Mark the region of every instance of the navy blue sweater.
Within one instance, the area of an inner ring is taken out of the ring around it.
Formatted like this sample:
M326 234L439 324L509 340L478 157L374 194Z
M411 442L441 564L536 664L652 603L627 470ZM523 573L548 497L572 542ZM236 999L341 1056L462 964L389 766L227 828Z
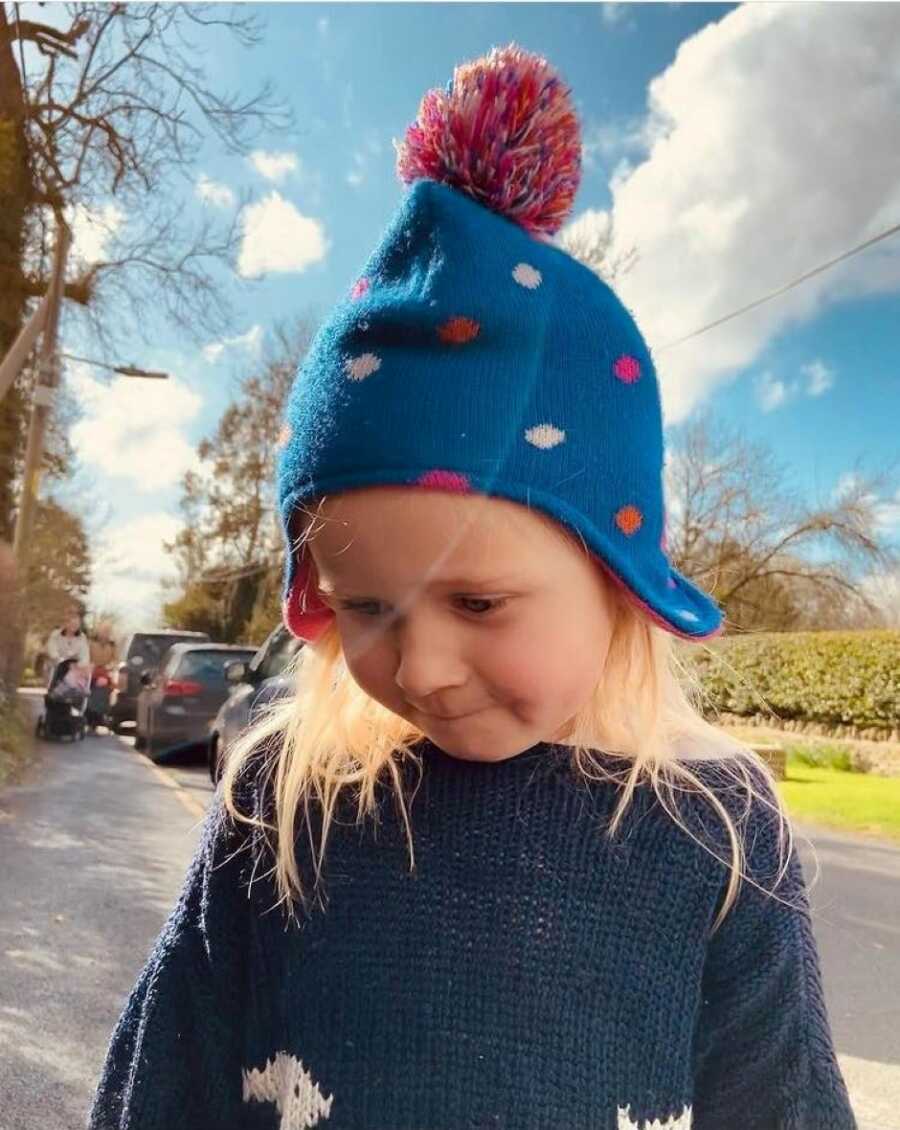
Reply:
M502 763L460 763L425 742L421 784L411 804L417 869L410 874L402 823L386 787L377 818L356 826L348 809L330 835L324 872L326 905L298 909L299 921L288 925L263 861L215 800L182 894L129 998L112 1039L90 1120L90 1130L604 1130L851 1130L855 1123L833 1051L801 867L795 854L777 894L789 907L744 883L738 904L711 937L728 871L679 828L645 785L638 790L623 831L611 840L602 833L618 796L612 784L585 784L572 774L566 749L544 744ZM774 818L757 803L744 824L752 877L771 887L777 860ZM689 823L706 842L725 850L708 802L692 794L681 802ZM725 788L719 761L701 769L737 814L741 807ZM301 873L311 882L305 833L297 842Z

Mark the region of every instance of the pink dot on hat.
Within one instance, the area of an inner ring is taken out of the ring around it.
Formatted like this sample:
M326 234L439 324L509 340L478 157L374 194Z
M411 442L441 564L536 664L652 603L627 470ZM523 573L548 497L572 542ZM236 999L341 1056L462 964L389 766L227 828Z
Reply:
M357 300L365 295L370 288L370 280L366 277L361 277L353 286L350 292L351 299Z
M633 383L638 380L641 374L641 369L640 364L637 359L629 355L622 355L614 362L613 369L615 376L625 383Z
M424 474L417 481L417 485L425 489L446 491L456 493L469 493L472 488L467 476L448 470L435 469Z
M350 380L360 381L365 379L381 367L381 360L376 354L366 353L360 356L348 359L345 363L345 370Z

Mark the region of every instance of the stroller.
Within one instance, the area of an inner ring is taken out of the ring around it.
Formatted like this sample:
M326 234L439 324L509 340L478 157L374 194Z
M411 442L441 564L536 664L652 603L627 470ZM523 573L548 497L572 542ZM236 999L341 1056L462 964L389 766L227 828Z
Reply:
M86 715L89 692L89 680L77 666L74 658L68 658L57 663L53 670L44 700L44 710L38 719L36 733L39 738L51 739L69 737L74 741L85 739Z

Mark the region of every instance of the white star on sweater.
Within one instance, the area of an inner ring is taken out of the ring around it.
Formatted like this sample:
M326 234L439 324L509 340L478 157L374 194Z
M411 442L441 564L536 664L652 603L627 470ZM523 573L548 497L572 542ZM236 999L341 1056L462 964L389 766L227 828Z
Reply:
M692 1122L692 1108L689 1106L685 1108L681 1115L674 1115L669 1119L664 1120L658 1119L648 1122L640 1123L632 1120L629 1113L631 1105L618 1108L618 1115L617 1130L691 1130Z
M334 1096L325 1097L301 1061L286 1052L278 1052L262 1071L255 1068L243 1071L243 1101L273 1102L281 1117L278 1130L309 1130L320 1122L329 1118Z

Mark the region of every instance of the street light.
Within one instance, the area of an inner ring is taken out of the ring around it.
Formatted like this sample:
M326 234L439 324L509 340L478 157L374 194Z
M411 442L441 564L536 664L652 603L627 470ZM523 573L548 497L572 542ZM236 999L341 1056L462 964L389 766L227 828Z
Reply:
M113 366L106 363L61 352L60 356L67 359L89 364L93 366L106 369L123 376L154 379L169 379L170 374L163 371L148 371L132 365Z

